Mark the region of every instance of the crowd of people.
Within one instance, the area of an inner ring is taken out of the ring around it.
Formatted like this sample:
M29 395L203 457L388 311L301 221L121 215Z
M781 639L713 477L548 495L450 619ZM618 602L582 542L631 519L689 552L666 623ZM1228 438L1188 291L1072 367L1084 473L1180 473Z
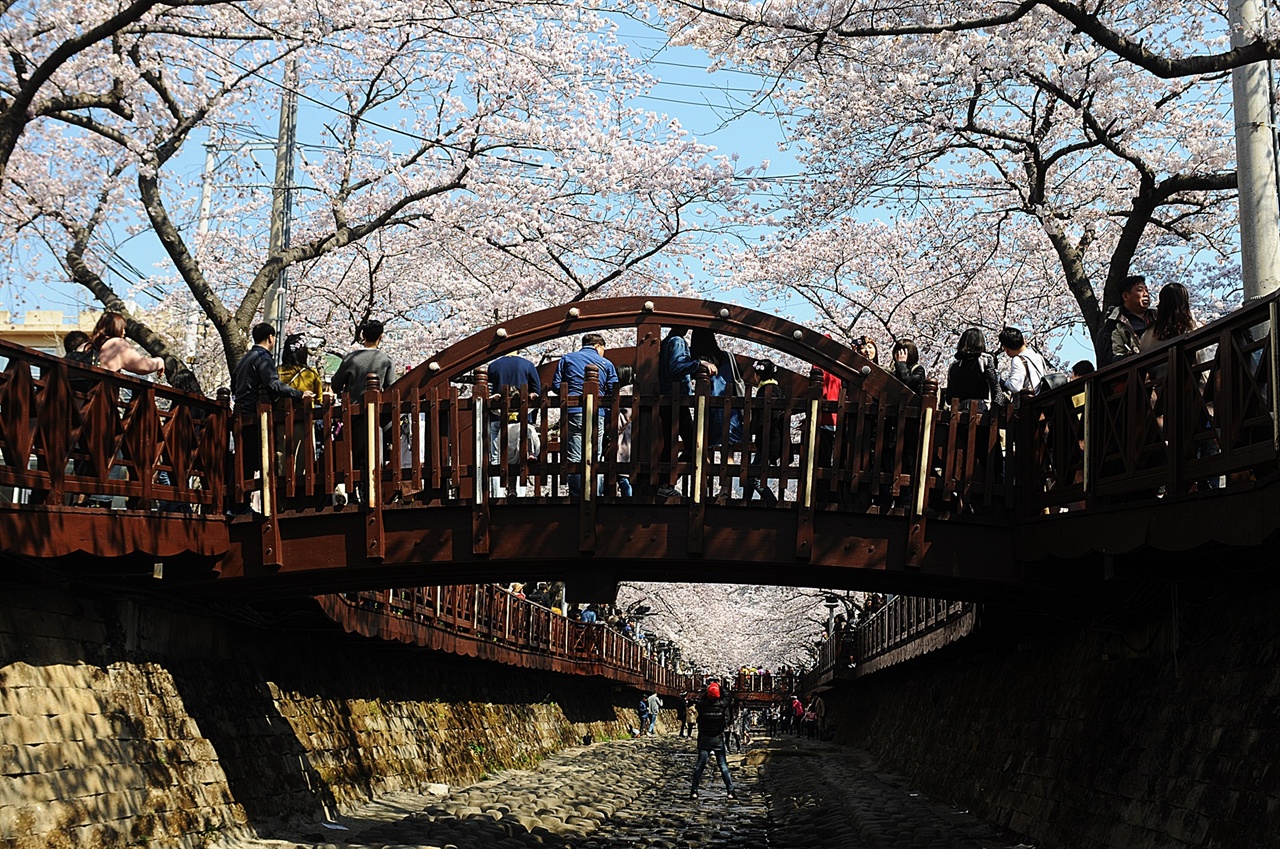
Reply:
M605 357L605 337L593 331L582 336L580 349L561 356L547 392L574 399L559 427L565 461L578 464L584 457L585 413L580 403L590 369L594 369L601 401L592 431L596 456L603 456L605 433L610 437L609 452L624 469L612 481L623 498L635 493L664 498L680 495L678 463L690 461L695 427L692 404L660 405L657 433L641 434L653 441L664 470L658 483L632 481L626 471L634 431L651 423L630 421L630 404L620 405L619 419L606 428L607 400L631 392L632 368L618 368ZM778 379L778 365L767 357L753 361L748 380L711 330L672 326L659 343L658 393L692 398L697 378L707 379L712 397L766 398L774 416L755 415L744 434L741 408L733 408L726 423L722 406L712 404L705 442L713 449L725 438L749 451L752 469L779 464L792 433L786 394ZM252 347L240 358L230 378L236 410L253 411L259 399L319 405L324 400L358 401L370 373L385 387L393 381L393 363L380 346L385 328L379 320L368 320L357 328L357 347L345 355L329 382L308 362L313 353L300 333L284 339L280 366L276 368L276 330L265 322L251 328ZM1018 405L1022 396L1093 372L1093 362L1081 359L1066 374L1052 369L1018 327L1004 327L990 352L982 329L973 326L960 332L940 397L987 410ZM1186 287L1176 282L1162 286L1155 309L1144 277L1131 275L1124 283L1120 303L1108 313L1097 349L1105 365L1197 328ZM65 340L66 357L73 361L141 375L166 375L166 360L139 353L125 338L127 321L120 313L106 312L90 335L73 331ZM530 494L524 478L492 472L502 462L501 447L506 445L508 466L518 469L524 458L538 458L542 448L538 429L513 412L490 411L487 426L490 496L503 496L514 479L515 496ZM490 393L538 400L544 391L536 366L524 357L508 354L488 364ZM885 368L912 391L921 392L929 376L913 338L893 341ZM743 498L771 505L779 501L768 480L754 473L741 489ZM818 456L832 462L836 414L824 409L818 428ZM349 437L356 470L368 464L368 429L355 427ZM866 334L855 341L854 349L873 366L880 366L880 345ZM826 400L839 400L844 387L838 377L824 373L822 394ZM259 437L257 416L242 415L244 439ZM580 473L567 475L569 495L580 497L584 486ZM258 473L260 452L246 452L246 473ZM317 433L317 446L341 435Z

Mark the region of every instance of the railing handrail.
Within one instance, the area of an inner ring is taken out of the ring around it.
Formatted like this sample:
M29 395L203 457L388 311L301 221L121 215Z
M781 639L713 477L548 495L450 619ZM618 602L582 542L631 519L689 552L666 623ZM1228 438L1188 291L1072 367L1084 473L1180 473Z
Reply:
M347 606L361 610L366 615L388 616L423 627L482 639L517 653L532 651L544 657L557 658L583 667L583 674L611 673L635 677L646 683L677 691L693 689L692 679L656 662L639 644L603 624L575 622L527 599L522 599L496 584L477 585L465 584L349 593L338 597ZM504 614L510 610L516 631Z

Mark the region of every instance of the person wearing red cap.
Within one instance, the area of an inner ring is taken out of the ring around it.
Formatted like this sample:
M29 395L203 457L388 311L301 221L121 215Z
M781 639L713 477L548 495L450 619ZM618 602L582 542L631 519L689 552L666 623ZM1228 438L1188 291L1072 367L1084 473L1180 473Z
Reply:
M727 701L722 695L718 678L710 678L704 694L697 705L697 718L698 734L697 741L698 759L692 778L692 783L689 799L697 799L698 787L704 770L712 754L716 756L729 799L736 797L726 758L725 740Z

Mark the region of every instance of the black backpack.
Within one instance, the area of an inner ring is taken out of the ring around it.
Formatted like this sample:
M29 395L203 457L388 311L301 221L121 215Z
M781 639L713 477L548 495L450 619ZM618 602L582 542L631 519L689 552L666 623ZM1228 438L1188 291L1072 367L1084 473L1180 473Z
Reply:
M1064 372L1049 372L1044 374L1037 386L1036 393L1037 394L1064 386L1070 379L1070 375Z
M98 349L90 345L87 350L77 350L69 352L65 355L65 360L79 365L90 366L99 366L99 353ZM81 392L86 392L91 389L95 381L89 377L76 374L69 379L69 384L74 391Z
M95 366L99 366L99 350L91 346L86 350L79 350L68 352L65 356L66 360L82 365Z

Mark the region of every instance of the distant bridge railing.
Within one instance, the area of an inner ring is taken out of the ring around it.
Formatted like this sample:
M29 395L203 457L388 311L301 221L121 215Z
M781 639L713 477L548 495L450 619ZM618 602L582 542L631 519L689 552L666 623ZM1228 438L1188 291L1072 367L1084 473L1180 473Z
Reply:
M747 672L739 671L735 677L733 691L739 698L748 697L769 698L795 693L796 674L791 672Z
M694 679L658 662L645 646L602 623L575 622L541 605L520 598L498 586L489 584L369 591L317 597L323 610L348 631L528 668L602 677L674 694L693 689Z
M972 633L977 623L977 605L971 602L955 601L899 595L852 627L839 631L821 645L814 668L803 675L802 686L807 692L838 679L854 678L938 649Z

